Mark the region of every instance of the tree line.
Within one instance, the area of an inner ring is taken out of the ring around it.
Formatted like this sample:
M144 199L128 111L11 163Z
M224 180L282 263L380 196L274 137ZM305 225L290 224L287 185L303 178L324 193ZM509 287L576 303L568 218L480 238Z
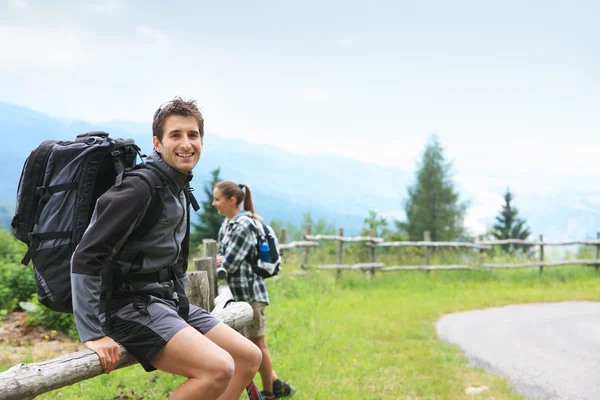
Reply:
M408 186L406 196L403 205L406 216L404 220L394 220L390 221L371 209L364 220L363 234L367 234L370 229L376 230L377 236L390 240L405 240L416 241L423 240L423 232L429 231L433 241L472 241L473 237L464 225L464 218L470 203L461 199L452 179L452 164L446 160L443 147L438 136L434 134L429 139L417 165L414 183ZM206 197L201 204L201 210L198 214L197 221L192 223L194 229L191 235L191 242L194 247L200 245L205 238L216 238L223 219L212 205L213 197L213 187L221 180L219 167L211 172L211 180L205 183L203 190ZM513 201L513 194L508 187L504 195L504 201L492 227L486 234L486 238L505 239L525 239L531 234L525 219L520 217ZM336 227L322 218L314 221L310 213L305 213L303 222L312 224L312 234L336 234ZM295 226L278 219L270 222L277 233L282 228L287 228L288 240L299 240L304 233L304 228ZM503 249L511 253L526 251L523 246L503 245Z

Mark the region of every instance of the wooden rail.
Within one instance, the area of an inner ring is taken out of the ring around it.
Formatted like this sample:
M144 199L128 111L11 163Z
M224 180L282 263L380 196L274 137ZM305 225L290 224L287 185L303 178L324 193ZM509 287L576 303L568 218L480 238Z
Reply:
M302 268L307 269L316 269L329 270L333 269L342 270L366 270L382 268L384 267L384 263L360 263L352 265L337 264L323 265L314 266L308 265L303 265Z
M371 277L377 270L382 272L420 270L427 271L442 270L501 269L538 267L541 274L544 267L552 267L568 265L594 266L597 272L600 267L600 232L595 240L579 240L545 241L542 234L538 240L520 240L516 239L498 240L480 240L473 242L443 242L431 241L429 232L424 232L424 241L400 241L386 242L381 238L377 238L373 230L369 231L369 236L360 236L350 237L344 236L344 230L340 229L338 235L311 235L311 227L309 223L305 231L304 240L282 244L280 249L304 248L304 252L302 264L302 269L336 270L336 280L340 279L342 270L357 270L368 271ZM529 246L539 246L539 260L534 262L507 264L484 263L485 250L490 250L495 246L505 245L510 244ZM424 247L424 265L401 265L385 266L377 261L376 249L387 247ZM444 247L474 249L479 250L479 258L478 262L465 265L430 265L432 249ZM565 246L567 245L588 245L596 247L595 259L583 259L552 261L545 261L545 246ZM310 247L317 247L321 241L337 241L336 264L314 265L309 263ZM369 249L369 263L349 265L342 263L344 244L361 242ZM286 231L282 230L281 237L286 238Z
M88 349L71 353L43 362L16 365L0 374L0 400L27 400L32 399L41 394L104 374L98 356L94 351ZM209 240L204 242L205 257L193 260L196 271L190 271L187 292L191 303L212 310L211 314L221 321L234 329L239 331L250 323L253 317L253 311L250 305L244 302L232 302L233 298L227 284L217 286L214 262L216 254L215 240ZM137 360L121 346L121 354L116 369L136 364ZM215 299L214 293L218 294Z
M383 242L383 239L372 236L366 236L346 237L338 235L305 235L305 240L315 241L330 240L334 241L349 242L373 242L378 243Z
M460 242L445 242L423 241L396 241L394 242L380 242L375 245L375 247L442 247L453 247L457 248L459 247L481 249L491 249L492 245L480 243Z
M316 241L294 241L296 242L292 242L285 244L280 244L280 249L285 250L293 248L310 247L318 247L320 242Z
M477 269L472 266L466 265L408 265L406 266L391 266L385 267L380 270L381 272L400 271L421 270L425 271L438 270L462 270Z
M579 240L557 241L542 241L544 240L536 241L527 240L509 239L504 240L482 241L476 242L483 245L494 245L513 244L526 245L537 246L541 245L548 246L554 246L577 245L600 245L600 239L594 240Z
M570 265L594 266L599 264L599 260L572 259L574 260L565 260L549 262L538 262L515 264L489 264L485 263L481 265L481 267L488 268L502 268L506 269L515 268L542 267L552 267Z

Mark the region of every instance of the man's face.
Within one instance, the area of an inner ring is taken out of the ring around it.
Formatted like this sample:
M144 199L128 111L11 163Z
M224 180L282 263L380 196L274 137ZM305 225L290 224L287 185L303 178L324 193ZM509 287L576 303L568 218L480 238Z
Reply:
M154 147L159 152L166 163L175 169L183 173L187 173L195 167L199 160L203 145L203 139L199 133L197 119L192 116L169 115L165 120L163 128L163 134L162 143L155 135L153 138Z

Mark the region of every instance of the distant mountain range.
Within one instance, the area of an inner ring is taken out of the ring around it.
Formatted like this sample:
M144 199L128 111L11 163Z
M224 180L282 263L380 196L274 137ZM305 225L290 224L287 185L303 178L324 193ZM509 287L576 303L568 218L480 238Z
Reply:
M310 212L314 221L322 217L337 227L343 227L348 235L358 234L370 208L385 216L403 216L402 199L406 196L407 186L413 182L415 173L368 164L331 154L317 154L301 155L268 145L253 144L243 140L224 138L207 131L202 157L194 172L193 184L200 201L203 194L202 186L210 180L210 171L221 166L221 178L248 183L252 188L257 211L268 221L275 219L299 225L304 221L303 214ZM0 223L5 223L13 212L18 181L24 161L31 151L46 139L73 139L78 133L95 130L105 130L114 136L132 137L145 153L151 152L151 124L119 121L95 124L52 117L26 108L0 102L0 136L3 140L0 152ZM516 204L520 215L526 218L535 239L540 233L551 240L595 238L600 228L600 189L591 186L587 193L574 193L565 189L541 194L516 193ZM494 217L487 217L477 222L489 225L493 224ZM475 205L478 199L471 199Z
M275 219L296 224L302 223L304 213L310 213L313 220L323 218L338 227L344 227L348 234L358 234L370 207L381 213L399 214L401 207L400 196L409 177L402 171L363 163L338 156L324 154L303 156L271 146L252 144L242 140L223 138L207 131L202 157L194 172L193 184L200 201L203 195L203 184L210 181L210 172L220 166L222 179L248 183L252 189L257 211L268 221ZM133 138L147 155L152 149L152 136L150 124L116 121L98 124L54 118L26 108L0 102L0 137L5 139L0 154L0 204L9 209L14 206L19 178L26 156L45 139L72 139L79 133L94 130L103 130L114 136Z

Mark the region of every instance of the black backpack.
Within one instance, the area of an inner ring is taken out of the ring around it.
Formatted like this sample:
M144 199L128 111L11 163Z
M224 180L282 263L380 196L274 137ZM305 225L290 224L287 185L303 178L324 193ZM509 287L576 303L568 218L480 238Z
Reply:
M36 282L38 299L41 304L57 312L72 312L72 303L70 277L70 262L72 254L79 243L89 223L98 197L114 185L120 185L125 174L135 174L145 179L153 190L163 188L160 179L148 169L136 167L137 156L144 157L133 140L111 137L105 132L90 132L77 135L76 140L46 140L31 152L23 167L18 188L16 212L11 224L14 236L28 246L28 250L22 261L25 266L32 260ZM140 237L152 228L161 211L160 196L155 195L143 220L133 235Z

